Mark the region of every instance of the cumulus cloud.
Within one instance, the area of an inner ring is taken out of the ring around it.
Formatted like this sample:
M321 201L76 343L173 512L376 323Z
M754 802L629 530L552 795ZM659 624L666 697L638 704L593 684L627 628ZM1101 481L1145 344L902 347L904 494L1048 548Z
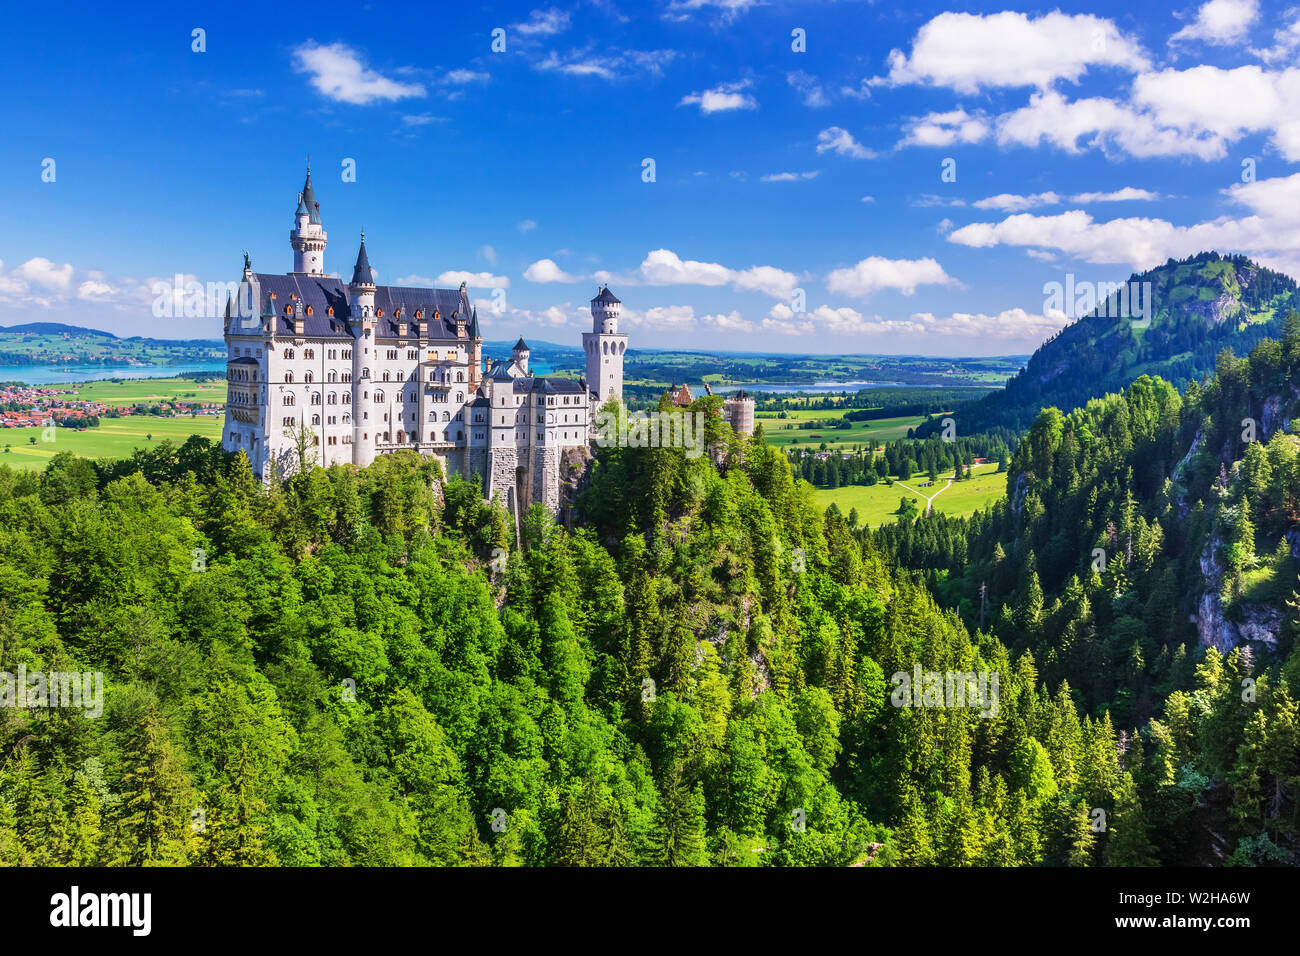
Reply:
M904 319L886 319L879 315L867 316L849 307L834 307L823 305L809 312L797 313L784 304L778 304L761 323L762 331L789 336L805 336L816 334L835 336L863 335L867 336L896 335L915 337L933 336L1020 341L1040 341L1059 330L1069 321L1063 312L1039 316L1018 307L993 314L956 312L946 316L938 316L929 312L917 312Z
M1057 193L1050 191L1041 193L1022 195L1003 193L973 202L972 207L980 209L992 209L1004 211L1021 211L1043 205L1053 205L1060 202L1061 198Z
M720 85L712 89L686 95L680 100L678 105L699 105L701 113L706 115L719 112L757 109L758 103L752 96L744 92L751 85L748 79Z
M472 288L509 288L509 277L499 276L484 272L475 273L453 270L444 272L433 279L417 275L408 275L393 280L395 285L406 286L446 288L458 288L462 281Z
M57 265L47 258L35 257L20 265L14 272L17 277L40 286L46 289L61 292L67 291L70 286L74 270L72 264Z
M827 289L833 293L841 293L857 298L866 298L878 291L891 289L911 296L920 285L948 285L956 282L935 259L928 257L914 260L902 259L893 260L878 256L870 256L851 267L833 270L827 277Z
M1246 215L1221 217L1183 227L1159 218L1128 217L1099 222L1081 209L1050 216L1021 213L997 222L973 223L953 231L948 238L951 242L981 249L1002 245L1054 251L1089 262L1103 264L1125 264L1136 270L1150 268L1172 257L1184 257L1208 249L1240 251L1272 267L1293 273L1300 272L1300 173L1289 176L1236 184L1223 191L1231 202L1242 207Z
M424 86L418 83L406 83L391 79L364 66L359 53L342 43L323 45L310 40L293 50L295 70L309 74L311 84L321 93L331 99L351 104L362 105L378 100L395 100L426 95Z
M1243 42L1247 37L1251 27L1259 17L1258 0L1210 0L1198 8L1194 21L1170 37L1169 43L1173 45L1189 41L1199 41L1214 45L1234 45Z
M863 146L855 140L849 132L838 126L833 126L821 131L818 135L818 144L816 148L818 153L829 151L839 155L854 159L868 159L875 158L878 154L873 150Z
M804 180L809 180L815 178L819 175L820 170L814 170L802 172L787 172L772 174L768 174L760 177L760 182L790 182Z
M948 87L963 93L974 93L983 88L1047 87L1059 79L1075 82L1093 65L1134 71L1147 67L1147 57L1137 42L1123 35L1111 20L1085 14L1069 15L1057 11L1035 18L1022 13L1007 11L989 15L947 12L939 15L922 26L914 39L910 56L895 48L889 56L889 75L872 82L889 85L920 84Z
M986 117L981 114L970 114L959 108L948 112L933 112L913 119L905 124L905 135L899 146L914 145L936 147L943 147L958 143L964 144L980 142L989 136L991 129Z
M528 219L524 219L517 224L517 228L520 233L527 233L536 229L538 225L534 220Z
M599 272L594 275L597 280L620 284L660 286L676 285L729 286L738 291L756 291L777 298L790 298L800 279L792 273L770 266L754 266L744 269L733 269L717 263L682 259L673 251L666 249L650 251L634 273L619 276L606 272Z
M569 274L563 271L552 259L544 258L533 263L526 268L523 274L524 278L534 283L553 283L560 282L564 283L580 281L582 277Z

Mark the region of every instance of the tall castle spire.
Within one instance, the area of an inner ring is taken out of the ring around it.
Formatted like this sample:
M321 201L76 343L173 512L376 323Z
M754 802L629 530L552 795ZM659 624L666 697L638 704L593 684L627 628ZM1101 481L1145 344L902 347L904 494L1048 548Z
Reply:
M308 166L305 183L298 197L298 204L295 214L295 225L290 234L291 245L294 251L294 273L324 275L323 254L328 239L323 226Z

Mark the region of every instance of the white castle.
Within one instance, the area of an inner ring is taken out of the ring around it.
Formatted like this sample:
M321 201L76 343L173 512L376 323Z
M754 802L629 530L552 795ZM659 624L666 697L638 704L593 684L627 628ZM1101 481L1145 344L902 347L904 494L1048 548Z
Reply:
M325 232L308 169L289 239L294 252L294 270L284 275L253 272L247 255L238 294L227 306L223 335L228 349L228 392L222 448L246 453L254 471L265 480L296 472L302 454L318 465L370 465L377 455L408 449L437 458L448 473L481 474L486 497L500 496L517 515L534 502L557 510L564 468L580 469L588 454L591 417L608 398L621 397L627 335L617 331L621 302L604 286L591 302L593 329L582 336L586 359L586 379L535 376L529 368L530 350L521 337L507 360L485 361L477 315L464 282L458 290L375 285L363 234L350 284L324 270Z

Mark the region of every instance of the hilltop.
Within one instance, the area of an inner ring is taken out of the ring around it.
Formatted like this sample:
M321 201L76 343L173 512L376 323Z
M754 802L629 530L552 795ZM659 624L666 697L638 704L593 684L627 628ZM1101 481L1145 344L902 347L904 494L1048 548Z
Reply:
M1118 317L1115 297L1064 329L1037 349L1023 369L1010 379L1005 388L962 410L958 428L967 435L994 427L1025 428L1043 408L1054 406L1066 410L1084 405L1089 399L1122 390L1143 374L1157 375L1180 388L1213 372L1217 354L1227 347L1242 356L1265 337L1279 337L1287 311L1300 306L1296 280L1263 267L1245 257L1206 252L1181 261L1169 260L1165 265L1130 276L1129 283L1151 283L1151 322L1145 329L1128 317Z

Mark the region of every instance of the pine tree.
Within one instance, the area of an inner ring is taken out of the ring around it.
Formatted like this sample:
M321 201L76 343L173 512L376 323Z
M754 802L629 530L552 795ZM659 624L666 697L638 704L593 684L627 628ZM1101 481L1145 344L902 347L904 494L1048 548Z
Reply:
M192 839L191 812L193 805L187 778L175 754L165 723L151 701L125 749L122 782L121 822L127 839L128 865L183 865L187 862Z

